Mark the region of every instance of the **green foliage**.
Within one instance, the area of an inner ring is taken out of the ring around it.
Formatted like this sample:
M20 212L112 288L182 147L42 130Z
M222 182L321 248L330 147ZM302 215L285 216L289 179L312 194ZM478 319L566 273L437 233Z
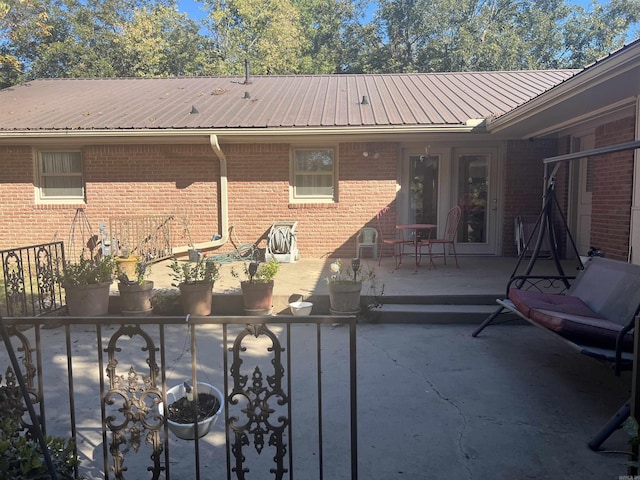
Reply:
M83 285L99 284L113 281L115 265L115 259L111 256L102 256L96 259L89 259L82 256L77 263L73 263L66 261L62 267L57 269L57 281L64 287Z
M177 286L182 283L214 282L220 277L219 266L214 261L203 256L200 256L196 262L188 261L180 263L175 256L169 266L173 272L171 275L174 281L173 286Z
M19 435L17 427L13 420L8 417L0 419L0 478L20 480L37 479L45 480L49 478L48 469L38 442L28 439L23 435ZM74 456L74 444L72 439L67 441L61 438L46 437L45 440L58 478L62 480L69 480L74 479L74 469L79 460Z
M277 273L279 272L280 264L275 258L271 258L268 262L252 262L243 264L243 273L245 277L245 281L250 281L253 283L267 283L273 280ZM239 275L232 266L231 274L234 278L238 278Z
M298 74L469 71L559 68L581 68L620 46L638 32L631 32L640 19L640 0L610 0L606 2L592 2L588 8L568 4L568 0L413 0L409 1L377 0L372 21L365 23L361 16L370 2L363 0L201 0L208 18L200 24L178 11L173 0L4 0L0 2L0 88L35 78L88 77L134 77L200 75L244 75L244 61L249 60L253 74Z

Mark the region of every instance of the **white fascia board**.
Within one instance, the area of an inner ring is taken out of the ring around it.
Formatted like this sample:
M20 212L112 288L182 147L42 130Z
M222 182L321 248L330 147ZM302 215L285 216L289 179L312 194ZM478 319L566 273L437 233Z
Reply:
M624 72L640 66L640 42L606 58L580 72L528 102L495 119L487 119L487 129L491 134L534 116L559 104L568 98L584 92Z

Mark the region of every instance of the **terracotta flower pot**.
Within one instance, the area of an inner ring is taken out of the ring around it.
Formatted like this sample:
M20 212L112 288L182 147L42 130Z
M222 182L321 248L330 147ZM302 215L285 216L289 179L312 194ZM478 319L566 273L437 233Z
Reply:
M70 316L87 317L104 315L108 314L109 300L109 289L112 282L107 282L100 284L78 285L65 287L66 302L68 310Z
M181 301L184 314L187 314L201 316L206 316L211 314L211 310L213 293L212 293L214 282L195 282L193 283L180 283L179 286Z
M273 293L274 281L272 280L265 283L252 283L248 281L241 281L241 287L243 294L244 310L247 315L268 315L271 313L273 306Z
M118 287L120 294L120 307L122 315L143 315L151 313L153 308L151 302L154 283L151 281L146 281L141 285L136 283L130 284L119 282Z
M332 283L328 284L330 301L330 312L334 315L354 315L360 312L360 296L362 285L361 281L356 283Z

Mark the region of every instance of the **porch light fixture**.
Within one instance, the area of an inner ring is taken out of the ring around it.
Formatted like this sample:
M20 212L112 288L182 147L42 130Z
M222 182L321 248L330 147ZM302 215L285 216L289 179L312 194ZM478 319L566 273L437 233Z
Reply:
M377 152L373 152L365 151L362 153L363 157L367 157L371 156L372 158L377 159L379 158L379 153Z

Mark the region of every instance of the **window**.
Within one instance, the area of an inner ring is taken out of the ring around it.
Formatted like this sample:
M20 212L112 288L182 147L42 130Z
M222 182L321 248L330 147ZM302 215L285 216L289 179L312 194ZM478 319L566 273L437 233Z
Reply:
M80 152L76 151L64 152L66 151L41 151L38 157L38 175L37 190L39 193L39 200L47 202L49 201L56 202L73 202L84 201L84 184L82 166L82 157Z
M293 197L298 200L302 199L307 200L334 200L334 181L335 176L334 172L335 166L334 153L334 149L295 149L293 157Z

